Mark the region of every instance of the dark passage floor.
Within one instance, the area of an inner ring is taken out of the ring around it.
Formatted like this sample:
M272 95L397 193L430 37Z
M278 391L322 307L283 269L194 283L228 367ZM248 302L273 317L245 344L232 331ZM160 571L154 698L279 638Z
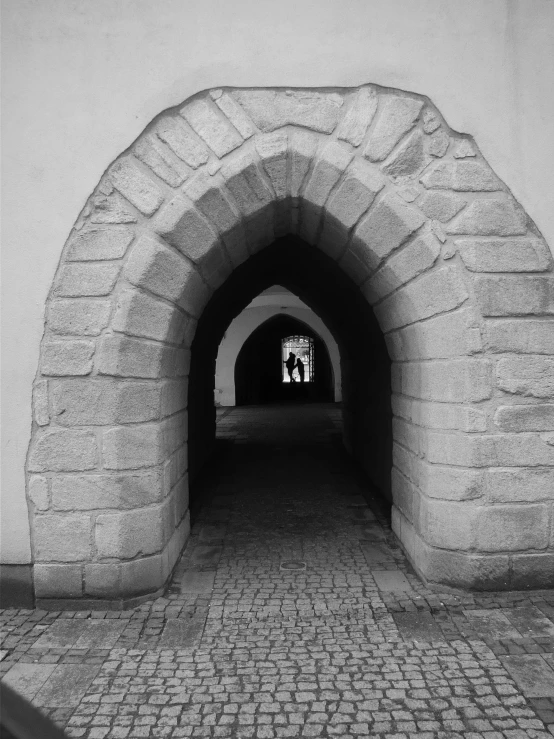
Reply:
M444 594L430 592L411 571L388 526L387 510L356 475L340 445L340 412L332 405L224 409L219 412L218 432L220 455L196 490L205 502L197 511L191 537L166 596L126 612L62 612L4 611L3 671L6 680L62 725L70 735L98 739L105 737L310 737L450 737L508 739L549 737L554 733L554 593L550 591L492 594Z

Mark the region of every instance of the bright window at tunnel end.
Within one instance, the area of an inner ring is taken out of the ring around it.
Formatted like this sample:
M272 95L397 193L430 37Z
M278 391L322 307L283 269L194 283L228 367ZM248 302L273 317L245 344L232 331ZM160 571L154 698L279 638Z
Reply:
M311 337L296 335L286 337L282 339L282 382L286 383L295 382L313 382L314 376L314 343Z

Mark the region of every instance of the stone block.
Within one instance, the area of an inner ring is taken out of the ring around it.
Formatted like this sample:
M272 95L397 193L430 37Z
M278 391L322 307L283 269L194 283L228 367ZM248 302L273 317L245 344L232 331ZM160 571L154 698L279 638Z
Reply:
M422 275L417 279L400 288L397 292L384 299L375 309L375 314L384 332L457 308L469 297L462 279L456 267L443 267Z
M291 133L289 138L291 178L290 187L290 193L293 198L297 198L302 190L305 179L317 149L318 139L313 135L305 131L300 130L296 130Z
M139 559L129 562L122 563L121 568L121 595L125 597L130 597L145 594L150 592L154 592L163 586L165 581L162 568L162 555L156 555Z
M95 261L119 259L124 256L134 236L134 232L131 228L123 227L114 227L110 228L99 228L75 233L68 244L65 257L67 261Z
M44 376L88 375L92 369L92 360L95 348L94 342L81 340L73 341L47 341L42 344L41 365L41 371Z
M468 502L444 501L422 497L420 507L420 516L419 525L421 536L428 545L450 550L467 551L473 548L475 537L475 529L483 509Z
M91 523L89 515L83 514L52 514L35 516L33 524L33 540L35 563L50 562L75 562L89 560L91 555Z
M188 384L181 380L171 381L169 380L164 382L162 386L161 407L162 416L171 415L187 407L188 389Z
M117 161L109 170L109 177L115 188L145 216L151 216L160 206L164 199L164 192L151 177L146 174L133 156L125 156Z
M139 218L135 209L116 191L112 191L109 195L105 195L97 191L89 200L88 205L92 209L89 220L91 224L112 225L137 223Z
M177 155L154 134L143 134L134 145L132 150L133 154L158 176L162 180L172 187L175 188L182 184L189 176L190 170Z
M527 550L532 549L544 549L548 544L548 509L546 505L540 504L528 504L526 505L497 505L480 509L479 515L475 523L475 545L478 550L486 552Z
M504 189L502 183L486 163L479 161L449 160L434 163L428 167L420 180L426 188L433 188L467 192L474 191L496 191Z
M399 179L412 178L416 177L431 160L431 156L427 153L428 143L425 135L421 130L416 129L407 136L406 138L387 160L386 164L381 168L385 173L394 180Z
M284 132L279 131L274 133L262 135L257 137L255 145L263 167L273 187L273 189L278 200L282 200L288 196L287 174L288 170L287 162L288 144L288 136L286 131Z
M379 95L379 101L377 114L371 130L369 140L364 151L364 156L372 161L382 161L406 133L414 126L423 105L422 101L413 98L387 94Z
M541 500L552 500L554 488L554 469L540 469L513 468L492 468L487 471L486 489L487 493L487 499L495 503L540 501Z
M461 501L477 499L482 497L484 492L484 472L480 470L443 466L432 464L422 463L422 470L419 485L424 494L431 498L438 498L446 500Z
M162 475L160 468L136 473L115 474L59 475L52 479L52 507L57 510L73 510L120 509L137 508L158 502L163 498Z
M54 429L40 432L36 434L31 450L28 463L29 472L62 471L80 471L94 469L97 463L97 455L96 438L93 432L63 429Z
M422 402L406 396L394 394L391 400L394 414L426 428L457 430L470 432L487 431L486 415L483 411L471 406L461 405L454 405L444 402ZM454 367L454 373L461 372L465 374L465 367ZM471 367L468 374L472 374Z
M116 310L112 323L112 329L132 336L148 338L169 343L179 344L183 342L190 319L181 313L174 305L157 300L150 295L138 290L125 290L119 294Z
M477 299L483 315L488 316L545 315L554 315L554 279L546 276L516 275L505 276L479 275L474 278L474 287Z
M336 127L342 112L343 100L342 96L336 93L321 92L310 90L279 89L277 90L238 90L231 92L232 96L244 109L259 129L264 132L270 132L287 125L301 126L323 133L331 133Z
M36 380L33 386L32 398L33 412L33 416L36 423L40 426L48 425L50 419L48 401L48 381L44 380Z
M324 205L332 189L348 166L353 156L344 145L333 142L326 145L317 158L312 174L304 190L304 199L313 205L320 207Z
M434 463L470 467L531 467L554 466L554 447L535 433L472 435L429 431L426 435L427 457L430 462Z
M105 558L131 559L136 557L155 553L161 550L164 546L161 506L154 506L147 509L104 514L99 515L96 519L95 536L95 542L98 558Z
M63 266L55 289L55 295L62 297L106 296L111 293L116 282L120 267L120 263L71 263Z
M554 553L544 553L542 554L518 554L512 558L512 567L511 580L513 589L520 590L545 588L550 589L554 589Z
M100 375L135 378L157 378L175 375L177 371L176 362L179 355L174 348L157 342L114 336L107 336L101 342L97 364L97 368ZM182 374L188 374L188 362L183 368Z
M475 272L537 272L547 270L551 264L552 258L546 244L538 239L523 238L525 239L459 239L454 243L468 269Z
M419 520L420 496L419 492L416 486L396 468L394 466L391 471L391 485L392 497L395 505L410 522L417 524Z
M47 510L49 506L49 497L48 482L47 478L40 476L34 475L30 477L28 487L28 497L36 510L41 511Z
M417 202L418 206L428 218L445 223L451 220L466 204L465 200L450 193L432 191L427 193Z
M422 128L426 134L430 134L439 129L441 125L441 121L439 116L436 112L429 108L425 108L423 114L422 118L423 122Z
M156 125L154 130L161 140L165 142L179 158L192 168L196 169L207 162L209 157L209 152L205 145L194 136L180 117L163 117Z
M497 409L495 413L494 420L495 424L503 431L511 432L526 431L549 431L554 430L554 404L535 404L531 405L502 406Z
M486 347L488 351L497 353L512 352L527 354L539 354L554 355L554 318L542 320L523 319L492 321L486 321L484 333Z
M218 240L217 236L195 207L184 197L177 195L165 205L154 221L154 228L165 240L192 261L200 262L213 248L217 248Z
M60 299L51 301L47 307L47 320L48 328L54 333L65 335L73 335L96 336L108 325L111 308L111 300L82 299Z
M35 596L38 598L78 598L82 597L83 587L83 582L82 569L81 565L62 565L42 564L38 563L34 566L33 573L33 577L35 589Z
M506 392L514 394L539 398L554 398L554 358L540 356L536 357L530 356L517 356L500 359L497 364L496 371L498 386Z
M135 469L154 466L162 462L164 458L164 453L162 433L163 429L161 424L149 424L126 427L116 427L104 432L102 445L103 453L103 464L105 469Z
M121 565L118 563L104 563L100 564L85 564L84 569L84 584L85 594L94 597L112 599L120 595Z
M503 198L474 200L452 221L447 225L447 234L460 234L490 236L508 236L525 234L527 229L527 216L521 207L512 199L508 197Z
M325 209L326 214L340 223L344 228L349 229L354 226L362 215L373 202L377 194L384 186L385 182L380 173L369 165L362 162L355 162L347 171L344 178L329 200Z
M426 141L426 150L429 155L439 158L443 157L447 152L450 142L450 136L442 129L436 131L433 135L429 136Z
M237 130L215 105L209 99L197 99L186 104L180 111L180 114L218 157L221 158L241 145L244 140Z
M154 420L160 417L160 410L162 386L152 382L124 382L105 379L93 380L69 380L56 383L52 390L52 413L58 423L63 426L102 425L117 423L133 423Z
M183 192L187 195L197 208L222 237L233 264L237 265L243 262L248 256L246 240L242 226L242 219L226 194L222 177L218 176L212 177L207 175L203 172L200 172L183 187Z
M372 87L366 86L357 90L349 102L349 106L338 128L337 135L338 139L346 141L356 147L361 144L377 110L378 98L375 90Z
M354 232L352 244L352 248L369 271L373 271L383 259L387 258L392 252L400 246L416 231L424 224L424 218L419 211L399 197L393 192L389 192L374 203L367 215L363 217Z
M409 242L405 247L390 257L377 272L373 275L362 289L369 302L373 303L382 298L423 272L427 271L436 261L440 253L440 243L432 233L425 233Z
M241 152L225 162L221 169L221 173L227 189L231 194L241 213L247 218L251 218L267 210L267 206L273 201L273 196L263 177L252 152L245 153Z
M458 139L454 149L453 155L455 159L462 159L476 156L476 152L475 148L473 144L470 140L466 139Z
M199 316L208 300L211 292L192 263L182 257L178 253L159 242L144 235L134 246L124 272L126 278L133 284L174 302L178 302L185 310L195 316Z
M217 106L221 111L230 121L245 140L251 137L255 132L254 126L244 111L232 97L228 93L221 90L210 90L210 96L215 102Z
M438 401L445 403L470 402L476 402L490 398L493 390L492 375L492 364L489 360L464 358L445 361L419 362L406 363L402 368L402 392L406 395L422 399Z

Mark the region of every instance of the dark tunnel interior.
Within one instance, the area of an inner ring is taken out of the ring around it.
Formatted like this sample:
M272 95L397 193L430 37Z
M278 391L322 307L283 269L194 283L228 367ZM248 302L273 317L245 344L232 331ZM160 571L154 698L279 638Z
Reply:
M279 239L250 258L235 270L223 285L215 292L200 318L191 350L191 362L189 378L189 426L188 443L191 502L194 497L194 482L203 465L212 455L215 444L216 411L214 404L215 367L219 344L231 321L260 293L275 284L282 285L300 298L321 318L337 342L341 356L343 431L344 445L375 486L390 500L390 473L392 462L392 427L390 361L382 333L371 308L357 287L330 257L296 237L289 236Z

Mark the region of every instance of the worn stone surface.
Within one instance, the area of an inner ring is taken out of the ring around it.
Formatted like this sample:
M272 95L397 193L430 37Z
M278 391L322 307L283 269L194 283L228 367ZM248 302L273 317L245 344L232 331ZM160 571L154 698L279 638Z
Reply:
M164 198L163 191L140 167L136 159L131 156L127 156L117 161L109 170L109 177L116 189L142 213L147 216L152 215L160 206Z
M430 158L425 134L416 128L402 143L386 162L382 169L390 177L397 180L403 178L413 178L417 176L429 162Z
M540 357L512 357L498 360L496 372L498 384L504 391L515 394L539 398L554 398L554 358Z
M238 147L243 142L243 138L236 129L218 109L214 104L210 104L207 99L196 99L186 105L180 112L194 130L214 152L219 158Z
M141 507L159 501L163 493L162 478L160 470L123 474L97 474L62 476L52 480L52 508L59 510L81 510L130 508Z
M160 139L167 143L177 156L194 169L207 162L209 156L208 151L204 144L194 136L179 117L166 117L158 122L155 130Z
M34 540L35 556L39 562L77 562L89 559L91 551L91 539L90 535L91 525L89 515L81 514L45 514L35 517L34 524Z
M479 307L485 316L544 315L554 315L554 278L543 276L526 276L518 275L500 276L478 275L473 282Z
M365 136L367 129L371 123L377 108L378 101L378 97L374 89L370 87L363 87L356 92L348 110L345 115L338 129L337 136L340 139L348 142L354 146L359 146L362 142Z
M54 471L79 471L93 469L97 463L97 452L95 435L89 431L61 429L44 430L36 439L29 457L28 469L33 472Z
M123 227L112 227L114 228L93 229L75 234L70 241L67 248L67 261L111 260L120 258L124 256L135 234L132 229Z
M94 342L82 340L53 341L44 342L42 346L41 365L41 371L44 376L87 375L92 371L92 362L95 346Z
M502 189L502 183L485 163L478 161L456 161L446 161L436 162L427 168L421 179L425 187L430 188L450 189L463 192L476 191L496 191Z
M522 235L526 233L527 221L526 214L514 200L506 199L493 199L473 200L447 227L447 232L451 234L462 234L492 236L503 236Z
M377 113L369 141L364 151L364 156L373 161L381 161L387 156L402 137L406 133L413 127L422 107L422 102L417 99L386 94L379 96L379 103Z
M441 191L429 191L418 201L418 205L428 218L445 223L452 219L466 204L465 200L455 195Z
M233 97L237 100L257 126L263 131L272 131L287 125L294 125L306 127L324 133L331 133L337 125L343 103L342 97L334 93L322 93L310 90L237 90L232 93Z
M96 520L95 535L95 542L99 558L111 558L129 559L155 553L162 549L164 543L162 508L158 506L153 508L119 513L109 513L98 516Z
M494 419L496 425L503 431L549 431L554 430L554 404L539 404L537 405L503 406L497 409Z
M102 445L103 451L103 461L105 469L132 469L153 466L163 461L164 450L161 443L162 428L160 424L146 424L127 427L123 426L117 427L104 432Z
M551 264L552 258L547 246L543 241L536 239L509 239L497 240L461 239L456 241L456 245L463 260L468 269L478 272L534 272L547 270Z
M82 299L61 299L53 300L49 305L47 311L47 323L50 330L57 334L82 336L97 336L107 326L110 318L111 304L110 300L92 300L84 298Z

